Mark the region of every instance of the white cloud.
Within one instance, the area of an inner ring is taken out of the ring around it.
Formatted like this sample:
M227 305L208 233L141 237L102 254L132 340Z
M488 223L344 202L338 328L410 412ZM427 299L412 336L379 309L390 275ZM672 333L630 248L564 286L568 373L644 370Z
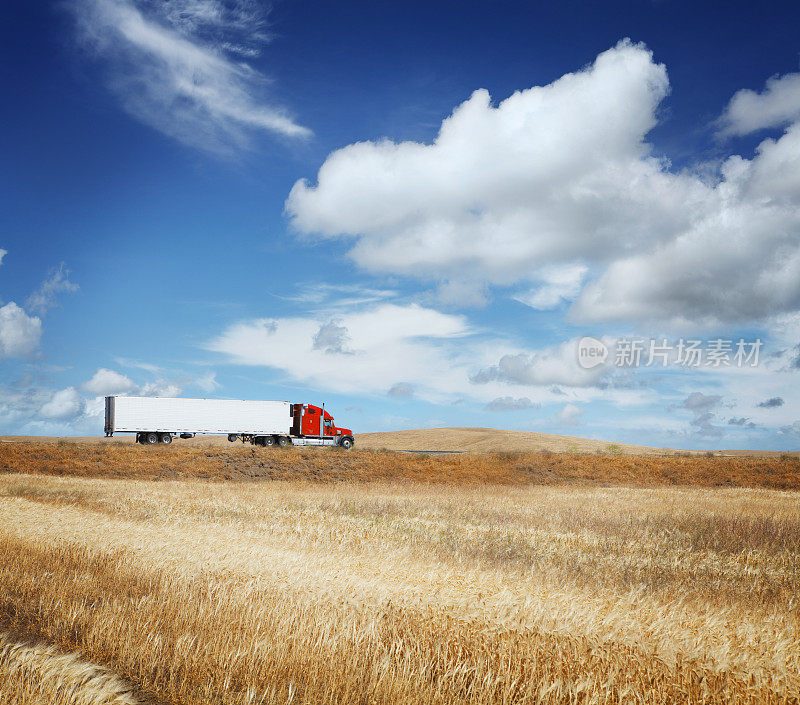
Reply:
M167 3L130 0L72 0L82 39L110 63L111 85L126 111L159 131L188 145L217 153L228 154L249 146L253 131L267 131L290 137L306 137L310 131L294 122L283 110L252 97L263 92L264 77L242 61L243 57L255 55L267 37L264 31L265 20L257 5L246 0L227 2L207 0L183 0Z
M216 379L216 373L210 370L208 373L191 381L191 386L198 388L205 392L212 392L222 387Z
M49 389L33 383L37 375L28 374L10 385L0 387L0 426L2 432L26 435L95 435L101 433L104 413L103 395L129 394L148 396L181 396L183 384L210 392L220 388L212 370L198 377L187 377L177 381L160 378L140 385L121 373L101 367L91 378L76 388L71 386L60 390ZM143 364L147 369L153 366Z
M701 165L696 172L672 170L668 161L655 156L645 137L657 123L656 110L669 91L666 69L643 47L626 41L599 55L591 66L544 86L524 89L493 107L486 90L478 90L446 119L433 143L360 142L331 153L318 171L316 184L298 180L287 199L286 210L299 233L352 239L351 257L365 269L472 287L523 283L536 288L515 298L538 308L550 308L578 296L570 314L578 320L653 320L704 323L753 321L799 308L800 292L800 125L792 125L781 139L764 141L751 161L734 155L725 161L717 177L709 178L710 165ZM462 292L447 301L471 303Z
M42 332L42 324L40 318L28 315L14 301L0 307L0 359L10 357L22 357L32 354L38 347Z
M177 397L181 395L182 387L175 383L165 380L158 380L146 384L140 387L137 391L137 395L143 396L164 397Z
M581 424L585 410L573 403L566 403L551 421L557 425L564 426L575 426Z
M583 280L587 272L587 267L576 264L571 265L549 266L542 268L536 277L542 282L538 287L530 291L516 295L514 299L537 310L546 310L555 308L565 301L571 301L578 296L581 290Z
M97 396L105 396L123 394L129 392L137 388L135 382L128 377L115 371L105 368L99 368L90 380L83 383L79 388L85 392Z
M445 314L414 304L403 306L386 303L364 310L343 311L340 327L346 329L348 347L321 345L319 335L328 322L311 317L300 317L271 320L260 319L234 324L207 345L208 349L223 353L236 363L250 365L263 365L283 370L293 379L305 381L318 387L344 392L382 393L395 382L422 383L428 391L447 386L454 373L451 365L456 351L446 345L447 341L461 338L471 333L463 317ZM344 342L341 337L334 342Z
M24 357L33 354L39 346L42 334L42 322L40 316L46 313L48 309L58 305L58 294L77 290L77 286L68 279L69 272L62 263L27 299L25 306L29 311L40 315L31 315L16 303L12 301L0 307L0 359L12 357ZM0 265L7 252L6 250L0 249Z
M598 253L640 239L639 213L653 207L646 223L658 224L666 208L641 188L632 190L627 204L613 197L637 180L659 180L661 164L647 158L643 137L655 124L654 109L669 89L665 70L643 48L624 43L602 54L590 69L562 77L551 85L522 90L493 108L487 90L478 90L445 120L433 144L378 142L361 142L333 152L319 170L316 187L299 180L288 197L287 210L296 229L328 236L353 235L359 238L351 254L360 265L373 270L439 277L473 271L489 282L504 283L526 276L555 258L566 259L587 254L587 232L591 249Z
M53 394L52 398L41 407L41 415L47 418L64 420L73 419L83 413L85 406L85 402L83 398L74 387L69 387Z
M760 93L747 89L740 90L732 98L719 121L722 135L745 135L762 129L777 127L800 120L800 72L768 79L764 91Z
M473 384L484 384L495 381L528 385L551 385L556 384L579 387L597 384L610 370L611 360L586 370L577 363L578 339L553 346L532 352L522 352L500 356L498 363L482 369L470 377Z
M795 311L800 304L800 154L800 125L795 125L776 143L770 140L761 144L753 161L730 157L722 167L722 181L708 193L708 213L674 238L659 244L650 250L622 258L610 265L599 279L585 287L572 312L575 318L593 320L669 320L679 323L713 324L719 321L738 322L759 321L772 314Z
M208 393L219 389L221 385L216 381L216 372L210 371L200 376L180 376L170 379L163 376L163 370L157 366L136 362L134 366L160 374L156 379L140 385L124 374L105 368L98 369L91 379L80 385L80 390L94 396L123 395L152 396L180 396L184 387L192 387Z
M69 280L70 271L65 269L65 264L61 263L57 269L53 271L48 278L44 280L37 290L28 297L24 307L31 311L43 315L50 309L58 306L58 294L76 292L80 287Z
M280 383L299 383L317 390L331 390L339 393L412 398L435 403L448 403L468 398L486 405L499 397L528 398L533 405L566 400L586 401L601 397L624 406L640 404L650 394L649 390L602 385L605 366L585 371L577 363L577 340L539 350L530 350L508 340L470 327L463 316L443 313L417 304L381 304L365 309L339 310L340 326L346 329L350 342L341 352L333 348L315 346L315 338L328 319L318 315L272 319L245 320L231 325L204 347L222 354L233 364L258 365L272 368L286 375ZM554 387L555 382L570 387L567 391Z

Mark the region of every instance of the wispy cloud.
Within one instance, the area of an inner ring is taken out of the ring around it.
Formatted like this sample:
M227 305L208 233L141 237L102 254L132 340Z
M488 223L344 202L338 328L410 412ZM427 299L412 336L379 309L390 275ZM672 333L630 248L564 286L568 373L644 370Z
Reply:
M41 315L45 313L50 309L58 306L58 294L74 292L79 289L78 285L69 280L70 271L65 268L65 264L61 263L58 268L53 271L47 279L43 281L39 288L28 297L25 306L28 310Z
M78 24L80 39L108 64L109 83L127 112L165 134L190 146L219 154L230 155L250 147L253 132L264 131L295 138L310 136L310 130L298 124L280 107L270 104L264 97L266 78L246 63L243 58L256 56L268 38L264 13L256 4L245 0L223 3L217 0L179 0L167 3L138 0L73 0L72 5Z

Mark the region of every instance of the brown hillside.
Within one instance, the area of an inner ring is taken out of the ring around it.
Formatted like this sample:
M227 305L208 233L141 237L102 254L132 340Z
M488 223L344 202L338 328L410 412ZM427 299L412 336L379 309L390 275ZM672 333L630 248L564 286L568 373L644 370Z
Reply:
M233 444L224 448L167 446L146 447L133 444L62 444L4 443L0 445L0 473L139 479L143 480L198 479L216 481L279 480L317 483L342 482L407 481L436 484L553 485L620 485L638 487L674 485L690 485L708 487L756 487L800 490L800 463L794 458L766 458L570 453L558 454L547 451L532 453L472 453L437 455L324 448L263 449Z

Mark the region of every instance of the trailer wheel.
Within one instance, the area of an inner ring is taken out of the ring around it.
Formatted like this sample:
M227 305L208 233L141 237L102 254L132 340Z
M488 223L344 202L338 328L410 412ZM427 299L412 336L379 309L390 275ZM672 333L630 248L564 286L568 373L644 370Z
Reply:
M235 434L231 433L230 435L229 433L227 438L229 442L234 442L236 441L238 437L237 434Z
M275 437L273 436L264 436L266 437L262 437L262 445L266 447L273 447L275 444Z
M164 433L160 434L160 442L164 444L170 444L172 441L172 435L168 433Z
M353 446L353 441L349 438L343 438L340 443L341 447L346 450L350 450Z
M291 445L291 441L288 437L282 436L278 438L278 445L283 448L289 447Z
M159 441L159 434L152 432L144 434L144 442L147 444L157 444Z

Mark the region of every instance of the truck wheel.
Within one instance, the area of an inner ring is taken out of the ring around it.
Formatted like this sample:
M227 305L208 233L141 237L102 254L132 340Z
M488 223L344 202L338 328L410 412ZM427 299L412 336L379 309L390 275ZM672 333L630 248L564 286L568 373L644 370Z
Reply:
M346 450L350 450L353 446L353 441L349 438L343 438L340 443L341 447L345 449Z
M231 433L230 435L229 433L227 438L229 442L234 442L236 441L238 437L237 434L235 434Z
M164 444L169 444L172 442L172 438L171 434L167 433L162 433L164 434L160 434L160 442Z
M273 436L264 436L266 437L262 437L262 445L266 447L273 447L275 444L275 437Z
M288 437L282 436L278 438L278 445L283 448L287 447L291 445L291 441Z
M157 433L151 432L144 435L144 442L147 444L157 444L159 441L159 436Z

